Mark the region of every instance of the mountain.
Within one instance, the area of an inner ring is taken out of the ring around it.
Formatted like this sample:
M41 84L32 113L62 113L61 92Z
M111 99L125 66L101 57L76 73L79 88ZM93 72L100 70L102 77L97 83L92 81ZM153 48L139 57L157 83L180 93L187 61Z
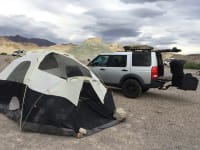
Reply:
M103 42L100 38L90 38L86 40L81 44L80 45L70 49L68 52L69 53L70 53L76 57L77 58L81 60L86 61L89 57L90 59L92 58L100 53L111 52L111 50L107 44Z
M32 43L22 43L14 42L10 40L9 39L4 37L0 37L0 52L2 52L10 54L14 51L17 50L21 49L22 50L34 50L39 49L41 48L37 45Z
M45 49L49 49L63 52L68 52L70 49L75 48L78 46L78 45L70 43L66 43L68 44L59 44L47 47L45 47Z
M114 43L110 43L112 44L108 44L108 45L112 52L113 50L113 52L120 51L124 51L123 46L122 44Z
M62 44L57 44L50 42L50 41L38 38L26 38L18 35L16 36L0 36L0 53L4 53L11 54L15 51L17 50L34 51L40 49L53 50L65 52L70 53L76 57L77 58L84 61L88 59L88 58L92 58L100 53L116 51L122 51L122 45L116 43L114 44L108 44L103 41L99 38L90 38L85 40L85 41L78 45L72 43ZM49 41L46 43L40 44L44 41ZM38 40L41 42L34 42Z
M11 41L19 43L31 43L35 44L39 46L51 46L57 44L55 43L45 39L35 38L28 38L18 35L15 36L4 36L4 38L9 39Z

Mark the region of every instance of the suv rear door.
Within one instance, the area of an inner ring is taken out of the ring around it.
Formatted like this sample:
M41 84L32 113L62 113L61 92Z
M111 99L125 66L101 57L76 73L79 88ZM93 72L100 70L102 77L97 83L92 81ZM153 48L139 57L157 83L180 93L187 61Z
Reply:
M131 65L127 64L130 62L130 56L125 54L114 54L112 55L101 55L95 58L89 65L92 71L101 79L106 83L109 84L118 84L120 83L120 79L130 71L130 67L127 67Z

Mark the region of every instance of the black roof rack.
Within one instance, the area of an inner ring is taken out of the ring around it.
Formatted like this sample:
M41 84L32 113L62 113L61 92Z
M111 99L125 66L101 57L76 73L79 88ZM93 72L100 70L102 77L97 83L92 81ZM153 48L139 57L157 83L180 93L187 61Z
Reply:
M122 47L126 50L124 51L134 51L132 52L139 51L152 51L154 48L150 46L146 45L136 45L132 46L126 46Z
M123 47L126 52L130 51L134 52L139 51L145 52L143 51L149 51L164 52L181 52L181 49L176 49L178 48L174 47L171 49L162 49L154 50L154 48L150 46L146 45L136 45L132 46L125 46Z
M161 49L156 51L161 52L181 52L183 50L179 49L176 49L178 48L174 47L171 49Z

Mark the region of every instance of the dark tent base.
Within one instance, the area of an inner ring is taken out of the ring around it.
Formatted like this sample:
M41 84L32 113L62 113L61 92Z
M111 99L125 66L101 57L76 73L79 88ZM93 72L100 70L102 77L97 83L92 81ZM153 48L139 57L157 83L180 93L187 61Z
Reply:
M23 131L27 131L39 133L51 134L55 135L66 136L72 136L77 137L77 133L74 130L65 128L59 128L54 126L48 125L41 125L36 123L32 123L26 122L23 127ZM20 110L12 111L8 110L7 107L8 106L2 105L0 103L0 113L4 113L7 117L15 121L19 122L20 116L21 111ZM83 136L88 136L96 133L107 128L111 127L120 123L122 121L116 120L114 120L110 122L97 127L89 130L87 130L87 134Z
M85 135L90 135L97 132L115 125L121 122L112 117L115 111L115 107L112 96L111 91L108 91L106 95L104 100L104 104L102 104L89 82L85 82L81 91L79 101L77 106L76 106L68 100L62 97L55 96L51 95L47 95L34 91L22 84L14 82L8 81L0 81L0 112L5 114L10 118L18 122L19 122L22 131L30 131L44 133L60 135L70 135L75 136L79 133L79 129L82 128L87 131ZM14 96L18 97L20 105L20 109L16 110L9 110L9 105L10 99ZM23 97L25 93L25 98L23 104Z
M62 128L59 128L54 126L46 125L39 125L35 123L26 123L23 129L23 131L28 131L40 133L50 134L64 136L72 136L77 137L78 132L77 134L74 130L70 129ZM120 123L122 121L116 120L114 120L106 124L104 124L98 127L88 130L87 129L87 134L83 135L85 136L88 136L94 134L103 130L107 128L111 127Z

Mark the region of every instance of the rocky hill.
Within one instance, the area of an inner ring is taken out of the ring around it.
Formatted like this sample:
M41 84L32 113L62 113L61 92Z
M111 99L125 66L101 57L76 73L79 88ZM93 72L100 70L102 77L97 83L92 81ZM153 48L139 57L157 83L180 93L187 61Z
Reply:
M55 43L45 39L37 38L28 38L18 35L14 36L3 36L3 38L4 38L17 43L29 43L36 44L38 46L51 46L57 44Z
M0 53L4 52L5 53L11 54L13 51L18 50L32 51L40 49L55 50L70 53L79 59L85 61L89 58L91 59L92 58L100 53L106 52L123 51L123 45L116 43L110 43L108 44L103 41L99 38L90 38L86 40L82 43L78 45L72 43L64 44L56 44L47 40L38 38L30 38L30 39L20 36L0 36ZM163 59L170 58L168 57L173 57L177 59L183 59L189 62L191 62L200 63L200 54L182 55L171 53L165 53L167 54L163 54ZM40 42L36 41L39 40ZM36 39L38 40L33 40Z
M106 44L99 38L90 38L86 40L83 43L78 46L72 48L67 52L72 54L73 54L73 55L81 60L85 61L86 60L89 58L91 59L92 58L98 54L101 53L107 52L111 52L111 51L110 47Z
M70 49L74 47L76 47L76 45L71 43L67 44L53 44L53 45L48 42L46 43L40 44L44 41L48 41L49 40L42 39L38 44L34 43L30 42L32 41L27 42L27 38L25 38L24 37L25 41L21 40L24 38L23 37L18 39L13 39L12 41L12 38L10 39L4 36L0 36L0 53L5 53L10 54L14 51L18 50L33 51L40 49L55 50L66 52ZM45 44L47 46L44 46ZM40 38L35 38L38 39ZM43 46L41 46L42 44Z
M12 41L4 37L0 37L0 50L1 54L2 52L10 54L14 51L19 49L28 50L33 50L41 48L37 45L33 43L21 43Z
M34 51L39 49L54 50L70 53L80 60L85 61L89 58L91 59L92 58L100 53L106 52L110 52L115 51L122 50L122 46L120 46L116 44L107 44L104 42L99 38L90 38L86 40L82 43L78 45L70 43L66 44L59 44L47 46L41 46L34 43L28 42L26 40L27 38L20 37L17 39L7 38L4 36L5 37L0 37L0 53L5 52L3 53L12 54L12 52L17 50Z

